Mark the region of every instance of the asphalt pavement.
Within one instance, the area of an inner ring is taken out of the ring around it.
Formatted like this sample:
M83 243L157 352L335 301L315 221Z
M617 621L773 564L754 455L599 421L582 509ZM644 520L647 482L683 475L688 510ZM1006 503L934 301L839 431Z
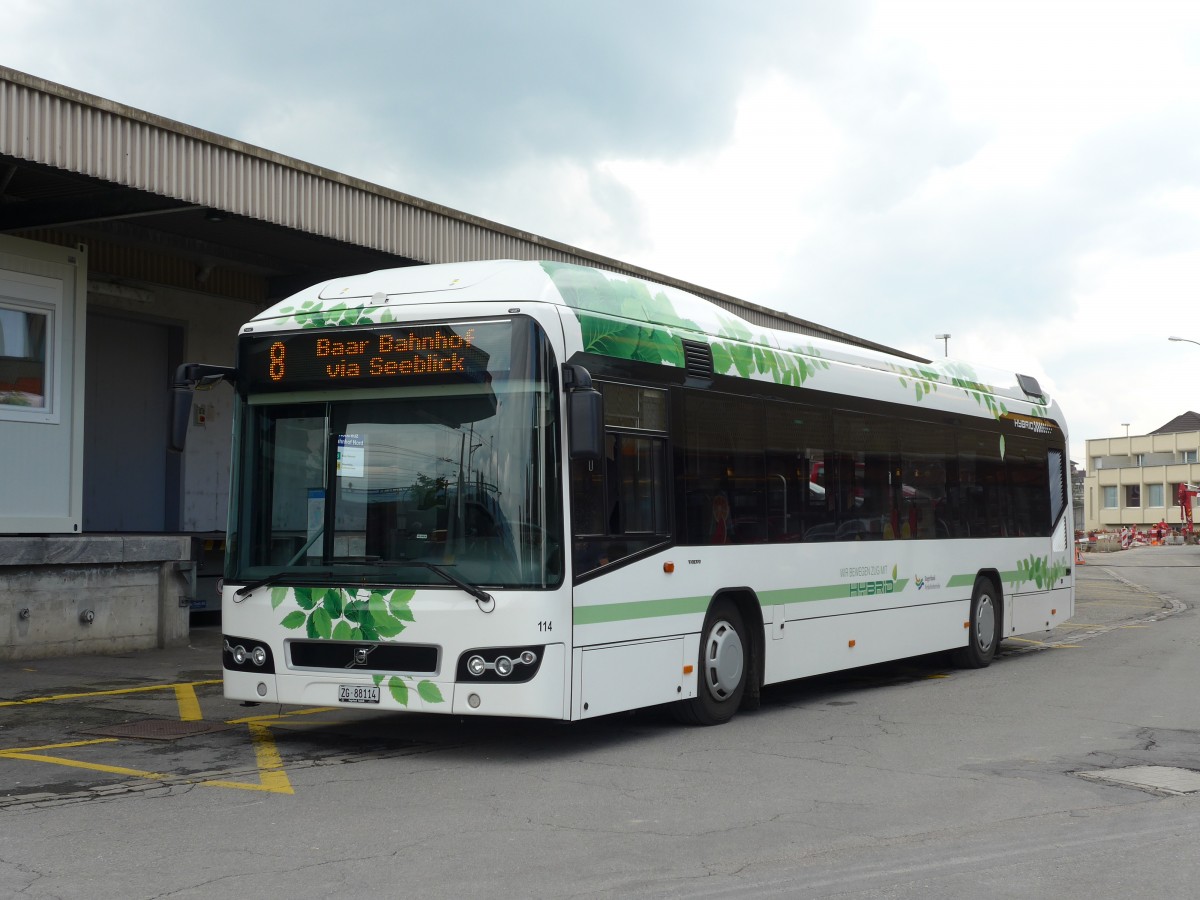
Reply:
M361 740L351 745L332 738L322 745L304 745L302 761L279 751L268 732L299 714L293 710L247 706L225 699L221 694L220 625L209 623L192 628L187 647L0 663L0 810L37 807L83 801L105 795L208 781L235 788L289 792L285 767L295 764L316 765L365 749ZM1187 608L1189 597L1161 594L1143 585L1163 582L1147 574L1158 567L1200 567L1200 546L1167 546L1088 554L1078 567L1075 617L1050 632L1006 639L1000 648L1003 655L1037 652L1075 646L1118 629L1137 629Z

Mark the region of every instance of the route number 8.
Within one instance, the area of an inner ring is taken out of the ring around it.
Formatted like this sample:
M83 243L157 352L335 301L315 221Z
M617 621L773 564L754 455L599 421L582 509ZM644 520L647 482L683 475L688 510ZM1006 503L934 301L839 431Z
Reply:
M269 375L272 381L279 381L283 379L285 372L285 346L281 341L276 341L271 346L269 352Z

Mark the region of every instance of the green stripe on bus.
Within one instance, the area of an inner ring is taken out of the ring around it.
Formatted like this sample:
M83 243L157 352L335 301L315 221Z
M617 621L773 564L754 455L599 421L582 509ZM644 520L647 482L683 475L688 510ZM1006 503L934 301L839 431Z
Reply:
M947 583L948 588L972 586L977 578L976 574L959 574L951 577ZM1002 583L1019 583L1030 579L1024 577L1020 571L1013 570L998 573L1001 579Z
M711 598L700 596L696 597L669 598L660 600L611 603L576 607L574 613L574 621L576 625L592 624L695 613L702 613L706 611Z
M575 625L587 625L667 616L705 613L712 598L705 596L695 596L646 601L637 601L577 606L574 612ZM867 588L865 584L840 584L766 591L759 594L760 606L780 606L792 603L801 603L903 592L907 586L909 579L868 583L878 585L891 584L891 590Z

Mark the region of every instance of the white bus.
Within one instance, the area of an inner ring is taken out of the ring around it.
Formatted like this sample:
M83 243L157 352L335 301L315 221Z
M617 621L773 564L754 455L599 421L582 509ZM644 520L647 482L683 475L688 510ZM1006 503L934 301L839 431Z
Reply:
M404 268L336 279L304 291L255 317L239 334L237 367L185 366L178 380L184 430L192 384L222 377L234 383L237 401L227 558L222 591L224 695L243 701L575 720L669 703L685 721L715 725L758 703L763 685L938 651L950 651L962 666L986 667L1004 636L1048 630L1073 615L1074 586L1066 427L1058 409L1033 377L980 372L959 361L923 362L754 325L700 297L626 276L557 262L492 261Z

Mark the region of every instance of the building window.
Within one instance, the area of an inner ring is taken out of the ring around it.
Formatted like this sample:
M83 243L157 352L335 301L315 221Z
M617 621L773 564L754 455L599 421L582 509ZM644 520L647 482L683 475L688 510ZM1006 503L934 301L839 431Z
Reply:
M1183 463L1197 463L1197 450L1185 450L1181 452Z
M1141 506L1141 485L1125 485L1125 501L1124 506L1132 508L1136 508Z
M1151 484L1147 486L1148 490L1148 507L1164 507L1164 488L1163 484Z
M11 418L11 413L30 412L46 413L50 409L49 374L47 359L48 347L52 346L53 311L14 303L0 297L0 417Z
M1145 454L1134 454L1134 465L1138 467L1143 467L1145 460Z
M1116 486L1105 486L1103 489L1103 507L1107 509L1114 509L1118 507L1118 495Z

